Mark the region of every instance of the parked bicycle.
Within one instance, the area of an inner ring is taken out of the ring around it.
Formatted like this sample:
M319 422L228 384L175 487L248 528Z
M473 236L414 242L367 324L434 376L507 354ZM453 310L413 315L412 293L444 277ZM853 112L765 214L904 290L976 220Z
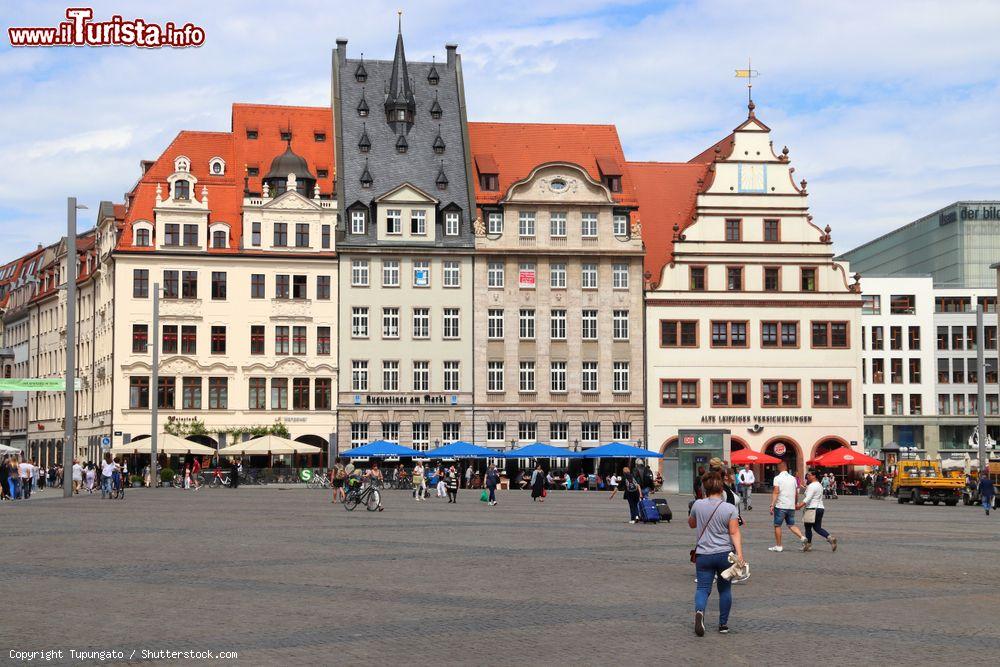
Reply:
M309 468L305 468L299 472L299 477L306 487L312 489L330 489L332 486L327 475L322 474Z
M344 506L348 511L352 511L360 504L364 504L368 511L382 510L380 493L378 489L378 485L373 483L359 483L351 486L348 490L343 501Z
M227 488L231 486L231 482L229 473L216 469L213 474L212 478L209 480L208 485L212 488L225 487Z

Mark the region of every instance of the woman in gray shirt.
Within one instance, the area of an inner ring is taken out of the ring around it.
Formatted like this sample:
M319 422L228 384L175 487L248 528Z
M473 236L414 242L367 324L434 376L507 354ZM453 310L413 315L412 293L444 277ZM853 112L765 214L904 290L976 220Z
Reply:
M725 501L723 480L718 472L710 472L701 479L706 497L695 501L691 508L688 521L690 527L699 531L695 549L696 558L695 631L698 637L704 635L704 615L711 589L713 578L717 580L720 604L719 633L728 634L728 618L732 604L731 583L721 576L722 572L730 567L728 556L733 551L739 563L744 562L737 507Z

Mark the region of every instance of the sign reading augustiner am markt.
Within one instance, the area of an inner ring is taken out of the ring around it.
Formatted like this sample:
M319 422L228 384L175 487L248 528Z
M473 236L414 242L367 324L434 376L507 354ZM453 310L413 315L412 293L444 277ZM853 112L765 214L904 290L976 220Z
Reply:
M64 378L0 378L0 391L65 391L65 382ZM78 392L81 388L81 379L76 377L74 385L74 390Z

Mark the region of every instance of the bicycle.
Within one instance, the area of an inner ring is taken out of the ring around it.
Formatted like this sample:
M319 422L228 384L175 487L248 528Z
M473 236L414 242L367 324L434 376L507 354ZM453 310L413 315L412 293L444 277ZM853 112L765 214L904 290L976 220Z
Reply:
M307 488L314 489L329 489L333 487L328 477L324 475L314 474L306 483Z
M344 506L347 511L353 511L358 505L363 503L368 511L376 511L381 509L381 497L376 484L372 483L366 483L364 484L354 485L347 493L343 502Z
M221 486L229 488L231 486L231 482L229 474L216 470L208 484L212 488L217 488Z

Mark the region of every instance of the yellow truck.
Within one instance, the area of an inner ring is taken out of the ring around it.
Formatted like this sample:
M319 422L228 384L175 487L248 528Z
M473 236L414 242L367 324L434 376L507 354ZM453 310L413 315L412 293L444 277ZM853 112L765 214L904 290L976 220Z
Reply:
M955 506L962 498L965 486L963 477L944 474L939 462L926 460L900 460L897 465L897 473L894 478L893 489L899 503L912 502L918 505L930 502L936 505L942 502L949 506Z

